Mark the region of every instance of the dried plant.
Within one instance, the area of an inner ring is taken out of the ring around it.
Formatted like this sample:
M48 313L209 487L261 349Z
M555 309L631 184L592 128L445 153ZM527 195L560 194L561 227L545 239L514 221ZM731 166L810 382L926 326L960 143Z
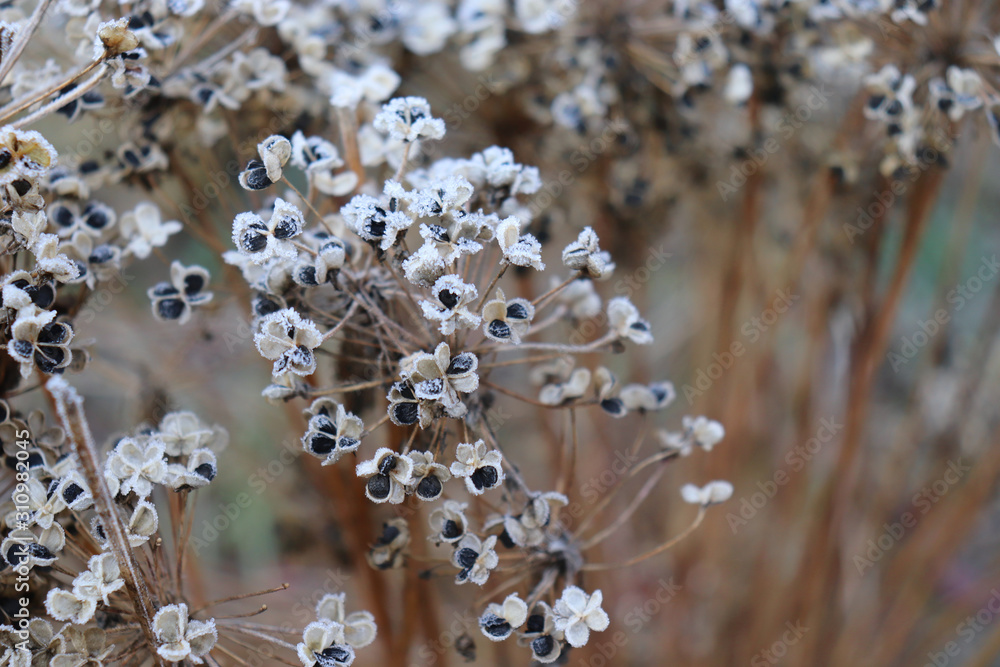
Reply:
M503 664L779 664L912 664L914 660L987 666L1000 636L977 613L995 568L995 552L967 567L1000 460L983 445L996 420L988 408L1000 289L960 364L951 360L954 317L1000 269L984 256L975 287L958 279L986 159L984 134L1000 144L998 16L991 3L871 0L579 3L570 0L341 2L40 0L0 7L0 319L7 353L0 361L2 468L0 666L154 664L264 665L445 664L461 658ZM930 319L896 352L890 342L951 164L965 178ZM278 522L286 536L218 538L254 500L244 491L219 506L226 527L205 518L229 469L239 470L263 443L273 458L247 486L280 508L279 474L297 511ZM281 571L239 572L205 548L247 555L263 547L281 552ZM322 563L360 579L317 588L312 568ZM267 439L271 429L296 445L295 459ZM927 347L919 373L891 378ZM143 296L141 317L115 296ZM974 582L941 593L950 576Z

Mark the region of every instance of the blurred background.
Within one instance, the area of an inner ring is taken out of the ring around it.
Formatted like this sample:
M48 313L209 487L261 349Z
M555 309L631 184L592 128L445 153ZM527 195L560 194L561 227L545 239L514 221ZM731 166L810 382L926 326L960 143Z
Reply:
M586 225L593 225L619 265L614 278L598 286L603 298L628 294L653 325L655 344L589 363L606 363L631 381L671 380L678 398L652 425L678 430L683 415L704 415L725 425L726 437L716 448L673 462L634 518L591 557L602 562L626 559L685 529L695 512L678 494L683 483L730 480L735 494L674 550L628 569L586 574L586 588L602 588L612 627L569 656L570 665L832 665L891 666L1000 665L999 411L1000 243L1000 156L981 117L969 122L908 171L882 174L884 129L864 119L863 65L790 82L781 50L756 55L776 62L772 82L755 70L755 93L736 108L707 93L690 104L676 99L657 80L657 38L636 27L663 8L599 6L594 33L561 35L535 55L520 52L486 74L466 72L453 54L401 59L402 93L424 95L448 124L448 135L432 156L464 156L493 144L512 148L519 162L540 166L543 182L531 231L546 239L548 262ZM463 634L475 640L478 664L523 665L524 650L488 645L476 627L478 589L454 587L447 572L421 579L419 562L401 571L374 573L362 557L394 510L365 502L351 466L319 467L299 454L304 425L297 409L266 405L259 392L269 381L269 364L254 350L243 283L218 257L228 247L232 214L250 206L233 184L206 211L208 242L184 234L161 255L210 268L215 296L209 314L182 328L155 323L144 291L170 274L168 260L127 273L123 292L92 300L95 317L79 326L77 338L98 340L80 382L104 439L173 408L192 409L231 432L218 477L201 499L192 538L197 558L212 575L201 582L205 598L290 582L289 590L269 597L264 622L302 628L322 592L349 591L349 609L368 608L390 621L358 664L459 665ZM554 125L530 103L561 81L546 70L589 39L600 41L619 100L611 120L574 129ZM570 499L591 505L618 482L639 423L580 413L581 456ZM509 442L532 488L554 488L564 421L498 395L500 440ZM933 29L955 37L996 22L992 3L955 3L965 7L958 25L934 23L885 38L934 49ZM194 195L207 169L178 145L169 157L190 176L150 194L166 211ZM218 165L253 157L222 140L215 151ZM525 297L547 289L523 277L512 282ZM632 495L621 494L602 515L608 522ZM267 111L240 120L245 127L266 127ZM403 510L415 525L426 521L425 510Z

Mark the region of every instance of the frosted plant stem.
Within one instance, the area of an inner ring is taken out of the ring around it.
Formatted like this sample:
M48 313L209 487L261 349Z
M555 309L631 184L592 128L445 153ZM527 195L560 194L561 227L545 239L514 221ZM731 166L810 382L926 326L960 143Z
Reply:
M78 459L92 493L96 510L121 570L127 592L138 616L143 633L158 664L163 664L156 651L157 645L152 627L153 607L143 579L138 570L123 526L99 465L97 449L83 409L83 398L61 377L55 376L46 383L45 388L54 401L62 426L69 437L72 448Z

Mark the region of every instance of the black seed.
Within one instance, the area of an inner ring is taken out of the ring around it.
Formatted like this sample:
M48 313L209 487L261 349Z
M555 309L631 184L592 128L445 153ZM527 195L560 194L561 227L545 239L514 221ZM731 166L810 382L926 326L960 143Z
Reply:
M391 487L391 483L389 477L383 474L377 474L368 479L367 486L370 497L380 500L386 499L390 495Z
M66 353L62 348L56 347L45 347L43 348L38 348L35 353L34 358L35 363L42 372L51 374L65 365Z
M610 414L617 416L625 414L625 408L621 399L617 398L603 399L600 404L601 408Z
M27 340L19 339L14 341L14 350L19 356L28 357L32 355L34 347L32 343Z
M463 531L455 521L450 519L446 520L442 530L442 536L449 539L455 539L462 535Z
M275 312L281 309L281 305L277 302L260 295L255 302L254 307L255 312L257 315L262 317Z
M411 425L417 422L419 413L417 403L406 402L404 403L398 403L392 406L393 415L397 423L403 425Z
M649 326L647 322L640 320L633 323L630 327L631 329L639 331L648 332L649 330Z
M666 390L660 385L650 386L650 389L655 398L657 402L662 402L667 398L668 394Z
M488 331L491 336L501 339L508 339L511 335L511 329L503 320L494 320L488 324Z
M69 227L74 224L75 218L71 210L67 207L63 206L59 206L56 210L54 217L55 222L62 227Z
M501 638L507 636L511 633L512 629L509 623L504 619L494 614L488 614L480 619L480 626L488 635Z
M42 560L52 559L54 556L48 548L38 543L31 543L27 545L27 552L34 558Z
M69 334L69 327L63 323L57 322L51 322L43 327L39 333L37 339L39 343L52 344L58 344L65 341Z
M202 275L193 273L185 276L183 281L184 285L184 292L187 296L191 296L195 295L203 289L205 285L205 280Z
M249 230L242 235L242 244L244 249L249 252L258 252L264 249L267 244L267 237L255 231Z
M317 659L317 664L321 667L332 667L336 665L340 665L348 663L351 656L348 650L339 645L335 644L318 654L314 654Z
M419 497L425 500L432 500L437 498L442 492L442 483L435 475L429 475L421 480L417 487L416 492Z
M24 179L18 179L11 184L14 188L18 196L24 196L31 188L31 183Z
M217 473L215 466L208 462L201 464L195 468L193 472L198 475L209 481L213 480Z
M345 437L340 437L337 442L337 447L343 449L349 449L356 448L360 444L359 440L353 438Z
M322 435L314 435L309 442L309 451L318 455L327 455L335 449L336 445L336 441L332 438Z
M474 485L478 490L493 488L498 482L498 475L496 469L491 466L486 466L475 470L471 476Z
M85 161L79 165L79 170L81 174L85 174L92 173L99 170L100 166L97 162L92 160L90 161Z
M384 220L371 220L366 226L366 231L368 235L375 239L380 239L385 235L386 227Z
M44 464L44 460L42 456L39 452L32 452L29 456L27 460L27 465L29 469L32 469L40 467Z
M275 237L282 240L290 238L296 235L299 231L299 227L297 223L293 218L285 217L278 221L273 233Z
M170 298L158 301L156 305L158 314L164 319L171 320L180 318L186 309L186 305L183 300Z
M897 116L902 112L903 108L901 102L898 100L893 100L885 109L886 114L893 116Z
M103 541L107 539L106 535L103 528L103 525L98 522L95 526L95 532L99 539Z
M438 297L439 301L449 310L454 308L459 303L459 297L449 290L446 289L439 292Z
M336 425L333 420L329 418L329 414L324 406L315 419L316 428L320 432L329 436L336 439L337 431Z
M538 614L534 614L529 616L527 620L526 631L528 633L536 633L544 631L544 622L545 618L544 615Z
M207 105L211 99L214 94L212 87L204 87L198 88L195 94L196 99L203 105Z
M459 550L456 555L456 562L463 568L471 568L475 563L479 556L479 553L470 548L466 547Z
M154 296L160 297L167 296L174 296L179 294L179 291L171 283L165 282L161 282L154 286L153 291Z
M141 158L135 151L128 149L122 152L122 156L126 163L134 168L137 168L141 166Z
M262 166L254 169L249 168L243 173L244 181L250 190L263 190L273 183L267 176L266 169Z
M315 266L305 266L298 273L298 282L305 285L315 286L319 284L317 277Z
M475 362L475 356L470 353L462 353L451 359L450 363L446 371L446 375L454 375L467 372L472 368Z
M515 548L516 545L509 533L505 528L498 537L499 542L506 548L511 549Z
M512 303L507 306L506 313L507 317L512 319L523 320L528 318L528 310L523 303Z
M15 542L8 550L4 556L7 563L16 568L21 562L27 558L27 546L23 547L19 544Z
M70 482L63 491L62 496L64 501L67 505L71 505L84 491L78 484Z
M379 462L379 473L382 475L387 475L397 467L397 458L393 455L387 455Z
M399 528L384 523L383 532L376 545L385 546L391 544L400 534Z
M869 98L868 103L868 107L872 109L876 109L881 106L886 99L884 95L874 95Z
M54 302L55 296L55 290L53 286L47 284L34 288L29 288L27 291L33 303L41 308L46 309Z
M88 257L88 261L93 264L103 264L111 261L114 257L114 252L111 246L107 245L101 245L93 249L92 253Z
M0 169L4 169L11 163L13 156L9 149L3 148L5 149L0 150Z
M96 210L89 213L84 212L86 216L84 220L85 224L94 229L102 229L107 226L110 220L106 213L100 210Z
M545 635L534 639L531 643L532 650L538 657L545 657L551 654L556 645L555 641L550 635Z

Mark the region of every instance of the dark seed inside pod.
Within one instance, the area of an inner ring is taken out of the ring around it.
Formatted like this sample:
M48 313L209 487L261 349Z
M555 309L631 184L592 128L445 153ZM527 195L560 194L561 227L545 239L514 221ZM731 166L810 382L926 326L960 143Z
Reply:
M185 303L180 299L165 299L158 302L157 309L161 317L168 320L172 320L180 318L185 309Z
M514 319L523 320L528 318L528 310L523 303L512 303L507 306L506 314L508 318Z
M73 502L83 494L83 489L75 483L69 483L63 491L62 495L64 502L68 505L72 505Z
M456 522L450 519L446 520L442 530L442 535L448 539L454 539L462 535L462 530Z
M475 470L471 476L472 481L476 488L481 490L487 488L491 488L497 484L498 476L496 469L491 466L486 466Z
M208 462L201 464L194 469L194 473L204 478L209 481L213 480L217 472L215 466Z
M314 454L324 456L332 452L336 445L336 440L324 435L314 435L309 441L309 451Z
M501 320L492 320L488 326L488 333L495 338L504 339L510 338L512 332L508 324Z
M387 475L396 468L398 462L396 456L392 455L387 455L379 462L379 472L383 475Z
M535 654L541 657L545 657L551 654L555 647L555 641L550 635L545 635L534 639L531 643L532 650Z
M388 475L378 474L370 477L366 486L371 497L380 500L388 498L391 488L391 483Z
M509 623L504 619L494 614L488 614L480 620L480 627L488 634L494 637L505 637L509 635L512 629Z
M417 493L418 497L428 500L432 500L438 497L442 491L442 483L435 475L429 475L421 480L417 487Z
M417 422L418 418L418 407L417 403L407 402L405 403L397 403L393 408L393 414L397 423L404 425L411 425Z
M459 550L456 555L456 561L462 568L471 568L475 563L479 556L479 553L470 548L466 547Z
M445 289L439 292L438 295L439 301L449 310L454 308L459 303L459 297L449 290Z
M533 614L528 617L527 621L526 632L531 633L538 633L544 631L544 615L540 614Z
M475 357L470 353L463 353L451 359L450 363L446 371L446 375L453 375L469 371L473 366L475 362Z

